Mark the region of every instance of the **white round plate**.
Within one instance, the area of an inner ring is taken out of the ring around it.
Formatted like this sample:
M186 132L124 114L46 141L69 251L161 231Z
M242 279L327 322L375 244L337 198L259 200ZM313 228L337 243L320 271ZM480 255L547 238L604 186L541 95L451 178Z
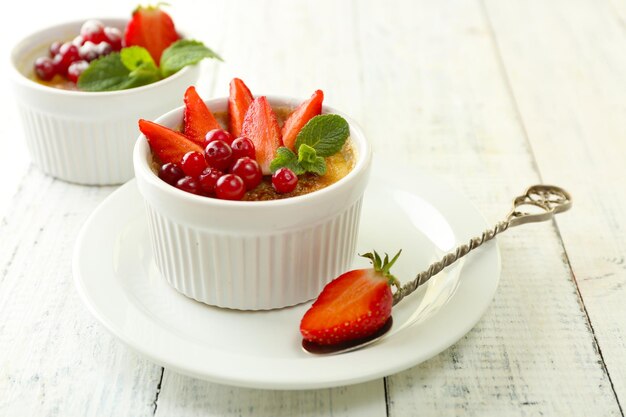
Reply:
M80 296L97 319L110 331L128 345L160 365L187 375L229 385L270 389L308 389L346 385L374 379L409 368L441 352L460 338L475 325L489 304L496 290L500 271L500 255L495 241L488 243L461 262L436 276L427 285L393 308L394 326L389 334L379 342L361 350L333 356L312 356L301 349L299 322L310 303L280 310L247 312L216 308L189 299L172 289L160 275L153 262L142 198L133 179L110 195L87 220L77 240L73 262L74 278ZM404 283L446 252L486 229L485 221L466 198L438 181L416 170L376 164L365 195L357 250L359 254L374 249L392 254L401 248L403 252L392 272ZM361 268L369 263L359 257L354 265Z

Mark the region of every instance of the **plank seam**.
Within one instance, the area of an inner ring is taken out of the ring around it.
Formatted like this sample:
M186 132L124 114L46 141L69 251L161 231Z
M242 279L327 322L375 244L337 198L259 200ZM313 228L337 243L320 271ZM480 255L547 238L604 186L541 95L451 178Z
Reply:
M594 347L602 362L602 367L606 374L620 413L622 417L624 417L624 411L622 407L618 396L611 376L606 364L603 353L596 335L596 333L590 318L585 304L575 275L572 267L568 253L565 249L560 231L554 220L552 220L557 234L562 243L565 260L566 263L571 272L571 276L579 298L581 306L592 334L594 343Z
M494 50L495 55L509 96L510 96L516 117L519 123L532 160L532 166L538 177L543 184L543 179L538 164L536 156L517 101L514 92L496 37L495 30L489 15L487 7L484 0L478 0L484 18L486 23ZM572 281L575 286L579 301L592 337L594 349L598 354L601 360L603 370L607 377L621 416L624 417L624 412L620 402L612 379L604 358L595 330L593 326L581 292L567 251L557 221L553 218L552 224L558 237Z
M157 385L156 390L155 397L152 403L154 407L153 411L153 415L156 415L157 410L158 406L158 400L160 395L162 383L164 375L165 368L161 366L161 373L159 381Z
M389 417L390 415L390 402L388 386L388 382L387 377L384 377L383 380L384 391L385 401L386 416Z

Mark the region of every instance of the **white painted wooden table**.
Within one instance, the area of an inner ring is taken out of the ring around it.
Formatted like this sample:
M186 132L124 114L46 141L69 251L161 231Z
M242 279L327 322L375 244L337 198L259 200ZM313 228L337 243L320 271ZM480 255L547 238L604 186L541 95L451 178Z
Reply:
M333 416L496 415L623 416L626 403L626 31L626 3L619 0L542 0L350 1L267 1L170 1L176 21L191 34L207 42L224 56L226 64L209 64L199 87L204 96L224 96L232 76L242 77L255 92L308 96L316 87L324 90L330 103L351 113L364 127L380 158L393 157L444 178L466 193L488 219L498 220L507 208L510 198L528 185L542 181L562 185L573 193L576 207L555 222L515 229L498 239L504 257L501 283L492 305L478 325L450 349L413 369L368 383L334 389L295 392L240 389L194 380L157 366L126 348L89 315L73 288L70 263L74 241L85 218L115 187L80 187L49 178L30 164L6 79L6 59L1 70L0 131L0 416ZM125 15L135 5L119 0L98 3L60 0L43 4L25 1L6 3L0 34L4 56L20 37L46 24L90 16Z

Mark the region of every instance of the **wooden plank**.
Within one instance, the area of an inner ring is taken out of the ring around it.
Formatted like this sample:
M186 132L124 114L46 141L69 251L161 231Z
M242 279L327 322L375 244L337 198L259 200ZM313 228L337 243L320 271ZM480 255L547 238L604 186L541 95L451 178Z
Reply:
M384 385L382 379L367 383L332 389L297 391L272 391L236 388L196 380L166 370L163 382L163 389L159 398L156 416L205 417L266 417L320 416L353 417L386 417L386 410L384 398Z
M459 0L445 4L404 2L396 8L374 1L359 4L359 39L361 54L363 101L368 116L361 120L375 143L377 153L436 172L463 189L490 219L497 220L508 210L509 199L540 178L497 57L489 28L479 3ZM619 415L619 411L574 285L557 230L547 223L509 231L500 239L503 261L501 284L492 306L477 327L452 348L428 362L387 379L390 416L409 415L417 410L424 415ZM516 30L521 35L526 31L521 27Z
M77 297L72 284L71 259L75 237L84 219L113 188L89 188L70 185L46 177L30 164L12 94L5 94L0 104L0 144L4 150L0 155L0 269L0 384L0 415L137 415L152 415L161 369L130 351L107 333L89 314ZM12 45L32 31L49 25L54 22L84 18L84 8L67 3L63 4L39 4L37 13L33 14L29 4L19 3L12 6L12 18L4 23L2 33L6 45ZM98 10L105 16L118 15L129 7L127 3L113 1ZM9 66L1 66L0 75L4 92L8 91ZM63 18L57 13L63 9Z
M626 37L623 1L617 9L618 2L572 1L538 2L515 1L505 7L499 2L487 0L486 7L496 35L498 48L540 169L546 181L563 183L570 189L576 201L576 211L557 220L575 279L596 337L599 349L610 376L612 385L623 409L626 402L626 337L626 261L626 196L624 192L626 143L626 54ZM525 31L523 22L532 22L533 31Z
M93 319L79 299L72 281L71 261L75 238L86 217L114 188L110 187L84 187L67 184L45 176L30 165L12 94L4 94L0 103L0 144L3 150L0 154L0 316L0 416L36 415L91 416L123 415L152 416L161 369L130 351ZM32 5L23 2L11 5L12 19L7 19L1 31L6 45L12 45L31 32L57 22L85 18L85 9L77 2L37 4L37 13L32 14ZM114 0L97 9L104 16L129 14L128 4ZM8 66L1 66L0 73L3 91L8 92Z
M194 12L208 17L203 27L196 26L198 37L202 39L215 39L225 62L212 68L203 83L202 96L224 96L228 94L228 84L233 77L242 78L255 94L289 95L306 99L319 87L327 93L326 101L354 114L354 103L358 103L360 91L356 74L359 64L354 46L353 14L350 3L326 1L311 2L270 1L266 2L224 1L225 10L218 14L210 13L214 4L204 5L194 4ZM158 401L156 416L243 416L307 416L324 415L347 416L384 416L386 412L384 387L382 379L371 383L333 389L299 392L250 390L221 386L178 375L166 369Z
M70 416L117 415L152 416L156 391L161 374L161 368L134 354L113 337L89 314L76 293L72 280L71 261L75 238L86 216L112 191L113 187L86 187L70 185L47 177L32 168L20 185L19 191L0 227L0 351L0 415L59 415Z

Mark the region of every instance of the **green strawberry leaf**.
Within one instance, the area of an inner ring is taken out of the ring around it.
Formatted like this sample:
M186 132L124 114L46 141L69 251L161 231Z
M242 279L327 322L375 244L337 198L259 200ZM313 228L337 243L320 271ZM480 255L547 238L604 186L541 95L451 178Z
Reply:
M276 156L270 164L270 171L273 173L280 168L284 167L288 168L292 171L297 175L304 174L305 170L300 164L298 160L298 156L289 149L285 147L279 147L276 152Z
M298 150L298 161L302 168L308 172L312 172L320 175L324 175L327 169L325 159L322 157L317 156L317 153L315 149L305 144L301 144Z
M193 40L182 39L175 42L163 51L160 62L162 76L167 77L177 72L186 66L195 64L205 58L211 58L223 61L221 57L201 42Z
M338 152L343 146L349 135L349 126L346 120L340 116L335 114L325 114L316 116L309 120L299 133L296 139L295 146L299 150L301 145L305 144L316 150L317 156L324 157L330 156Z

